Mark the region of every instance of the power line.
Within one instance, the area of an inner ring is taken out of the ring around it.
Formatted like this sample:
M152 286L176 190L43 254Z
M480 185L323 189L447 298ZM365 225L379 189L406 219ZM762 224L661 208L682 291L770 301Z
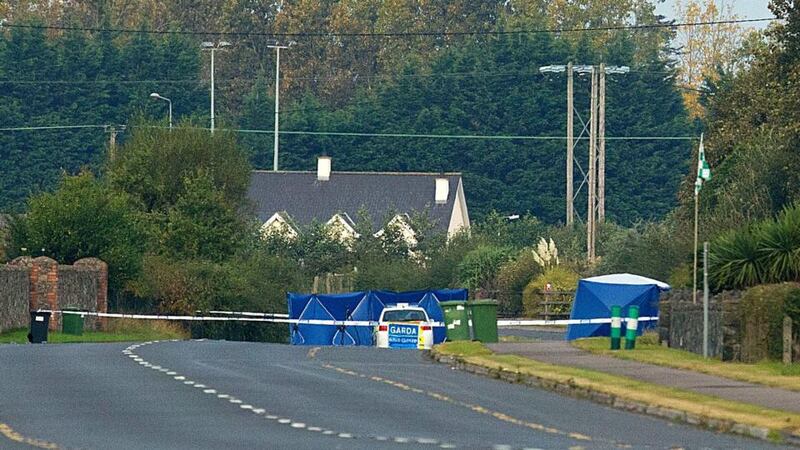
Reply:
M628 30L632 31L718 25L752 23L781 20L771 16L770 18L734 19L710 21L645 24L641 25L624 25L597 27L569 28L551 28L520 30L482 30L460 31L421 31L399 32L333 32L321 31L288 33L284 32L223 31L199 30L156 30L121 28L111 28L25 24L0 24L0 30L4 27L10 28L73 31L143 34L165 35L234 36L245 37L254 36L278 38L323 37L421 37L488 35L492 36L509 35L542 34L589 32L616 31Z
M78 129L101 128L105 128L109 125L53 125L51 126L30 126L10 127L6 127L0 128L0 132L27 131L57 130L68 129Z
M501 135L479 135L463 134L457 135L410 133L376 133L354 132L318 131L287 131L281 130L280 134L323 136L356 137L395 138L455 139L492 140L530 140L551 141L566 140L566 136ZM54 125L50 126L28 126L0 128L0 132L19 131L31 131L65 129L94 128L105 128L110 125ZM606 140L629 141L636 141L659 140L676 141L695 140L700 138L694 136L615 136L606 138ZM233 129L229 128L216 130L246 134L273 134L275 130L255 129ZM201 127L183 127L188 129L201 130L209 130L209 128ZM146 128L164 129L166 127L152 126Z
M415 74L390 73L378 74L364 74L343 72L338 74L311 76L287 76L292 80L306 81L310 80L351 79L355 81L361 80L382 79L392 80L396 79L431 78L467 78L538 77L547 75L537 71L499 72L476 71L468 72L433 73ZM0 79L0 83L24 85L29 84L73 84L77 85L86 84L144 84L148 83L171 84L209 83L209 79L193 78L191 79L153 79L133 80L121 79L69 80L60 79L56 80L24 80ZM261 81L267 79L256 77L234 77L215 81L222 83L247 81L252 82ZM641 69L631 69L631 73L654 74L673 74L674 72L665 70L661 71Z

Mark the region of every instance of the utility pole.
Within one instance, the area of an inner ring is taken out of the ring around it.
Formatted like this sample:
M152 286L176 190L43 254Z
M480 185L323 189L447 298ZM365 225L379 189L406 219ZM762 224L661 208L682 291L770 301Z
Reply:
M267 46L276 50L276 65L275 88L274 128L274 143L273 166L273 171L278 171L279 165L279 91L280 69L280 49L289 49L289 45L283 46L276 44Z
M574 117L576 113L574 107L574 73L591 74L591 99L589 125L578 116L583 126L577 141L581 140L587 128L589 129L589 168L578 188L578 194L586 181L588 194L587 205L587 259L592 262L596 256L596 237L597 223L605 220L605 115L606 93L606 74L624 74L629 72L630 68L626 66L610 66L576 65L569 63L565 65L552 65L540 67L541 73L558 73L567 71L567 108L566 207L566 225L573 225L575 216L574 201L577 194L574 190L574 152L576 144L574 133ZM578 168L583 172L579 163Z
M113 162L116 158L117 148L117 134L125 130L125 125L116 126L110 125L105 126L105 132L109 133L109 149L108 153L109 157L109 161Z
M213 135L215 128L215 52L231 45L231 43L226 41L220 41L216 43L210 42L203 42L201 45L202 49L210 52L211 56L210 79L211 83L210 102L210 130Z
M574 192L573 175L574 171L573 167L574 151L574 107L573 84L573 66L571 62L567 64L567 147L566 160L566 226L572 226L574 222Z
M604 223L605 215L605 114L606 72L605 64L601 63L599 67L599 77L598 122L598 163L597 184L598 188L597 209L597 222Z
M595 255L595 232L596 228L595 223L596 212L595 208L596 200L596 179L597 171L596 167L597 157L597 124L598 126L597 109L598 72L593 65L591 73L590 131L589 144L588 194L587 215L587 261L593 264Z

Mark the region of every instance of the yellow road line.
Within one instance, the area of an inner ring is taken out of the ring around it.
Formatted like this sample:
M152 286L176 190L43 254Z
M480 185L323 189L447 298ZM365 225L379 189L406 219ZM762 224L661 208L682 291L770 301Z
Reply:
M338 367L328 363L322 363L322 367L344 374L355 377L367 378L373 381L386 384L402 390L423 394L440 401L467 408L478 413L491 416L498 420L546 433L568 437L580 441L593 441L592 437L580 433L563 431L558 429L540 424L519 419L498 411L494 411L479 405L466 402L459 400L438 392L421 390L403 383L388 379L384 377L364 375L351 370ZM626 446L617 442L611 442L616 445Z
M25 437L14 430L8 425L4 423L0 423L0 435L1 435L12 441L29 445L38 448L55 450L59 448L56 444L41 440Z

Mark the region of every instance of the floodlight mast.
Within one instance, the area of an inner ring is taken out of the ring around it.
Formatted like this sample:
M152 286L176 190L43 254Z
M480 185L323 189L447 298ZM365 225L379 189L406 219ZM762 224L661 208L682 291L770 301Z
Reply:
M233 45L227 41L219 41L215 43L207 41L201 43L202 50L209 51L211 54L211 65L210 69L211 73L211 82L210 105L210 130L213 135L215 129L215 52L224 48Z
M287 45L281 45L277 42L266 47L276 49L276 66L275 89L274 125L274 143L273 166L273 171L278 171L279 165L279 92L280 70L280 49L287 49L296 43L294 41L290 41Z

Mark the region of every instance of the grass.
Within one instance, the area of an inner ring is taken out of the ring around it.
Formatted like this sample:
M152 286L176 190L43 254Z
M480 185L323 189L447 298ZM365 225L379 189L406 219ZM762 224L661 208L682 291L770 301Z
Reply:
M188 333L178 325L160 322L153 322L126 320L109 320L107 331L84 331L83 335L72 335L54 331L48 332L48 343L74 343L129 342L174 339L185 339L189 337ZM0 344L24 344L28 342L27 335L29 331L27 328L13 330L0 334Z
M437 352L458 357L466 362L498 370L534 376L545 380L554 381L611 395L618 398L654 406L682 411L710 419L727 420L772 429L774 437L779 430L800 434L800 414L764 408L759 406L722 399L715 397L639 381L624 377L591 370L548 364L514 355L497 355L478 343L444 343L434 348Z
M694 371L722 377L796 391L800 391L800 364L785 365L779 362L765 361L753 364L726 362L714 359L706 359L699 355L687 351L663 347L649 338L642 341L637 340L635 350L610 351L608 338L588 338L573 341L573 345L581 349L594 353L647 363Z

